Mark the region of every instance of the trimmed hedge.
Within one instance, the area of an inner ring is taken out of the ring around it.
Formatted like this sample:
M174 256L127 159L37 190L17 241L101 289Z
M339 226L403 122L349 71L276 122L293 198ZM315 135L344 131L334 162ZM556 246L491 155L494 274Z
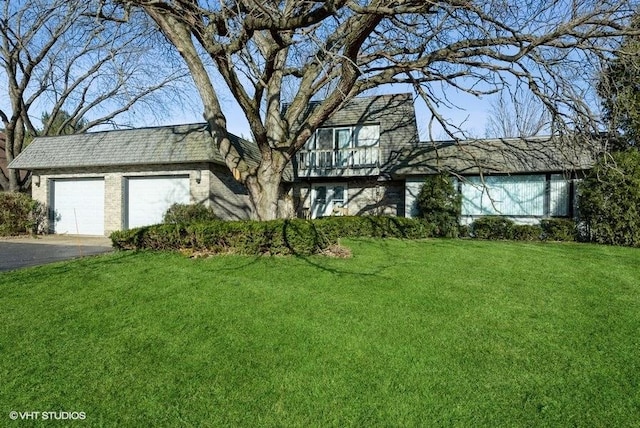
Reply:
M390 237L410 239L428 238L432 236L434 227L423 220L397 217L365 217L329 217L315 220L289 219L266 221L216 221L180 224L164 224L111 233L111 239L114 247L123 250L138 250L142 249L163 250L177 250L181 249L204 250L215 253L232 252L237 254L254 255L267 254L271 255L288 254L310 255L320 253L331 246L337 244L340 238L355 237L368 237L383 238Z
M9 192L0 192L0 236L11 236L15 235L43 233L46 216L46 209L43 205L26 194Z
M204 222L218 219L218 216L214 212L213 208L205 206L201 204L183 204L175 203L168 208L163 217L163 223L170 223L174 224L198 222Z
M542 239L552 241L575 241L577 237L577 227L575 221L570 219L558 218L552 218L550 219L545 219L541 220L540 225L542 232Z
M478 239L499 240L510 240L533 241L539 240L558 241L575 241L577 233L576 230L576 224L573 220L560 218L541 219L540 224L534 225L520 225L507 218L496 216L487 216L475 220L469 227L471 236Z
M498 216L485 216L474 221L470 226L471 236L478 239L501 240L510 240L514 238L514 233L515 223L511 220L507 218Z
M180 250L185 249L215 253L232 253L250 255L283 255L294 254L303 255L318 254L337 244L340 238L356 238L361 237L382 238L419 239L434 237L439 234L437 226L423 219L364 216L360 217L327 217L315 220L287 219L268 221L215 221L172 224L162 224L111 233L111 239L114 247L123 250ZM476 220L469 226L461 226L462 235L481 239L534 241L543 239L550 240L573 240L575 228L574 221L563 219L545 219L538 225L516 225L511 219L495 216L488 216Z

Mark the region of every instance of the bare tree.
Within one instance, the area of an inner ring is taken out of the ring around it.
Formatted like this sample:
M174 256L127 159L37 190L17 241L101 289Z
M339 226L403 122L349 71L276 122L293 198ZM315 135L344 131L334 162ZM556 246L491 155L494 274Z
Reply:
M5 149L7 162L11 162L22 150L28 138L38 135L54 135L59 132L84 132L101 125L115 125L134 109L161 109L160 94L166 96L188 73L167 61L159 61L152 45L161 41L152 25L147 25L148 18L142 13L130 16L133 25L124 26L112 21L101 21L88 12L95 12L97 2L82 0L5 0L0 6L0 81L6 80L6 90L0 91L9 106L0 105L0 114L6 139ZM28 186L30 177L12 169L0 175L0 187L6 190L17 191Z
M141 7L155 22L184 59L198 88L216 145L236 177L247 186L259 218L268 219L277 217L282 175L286 166L319 126L350 99L372 89L395 84L410 85L426 103L432 114L431 123L439 123L447 129L456 127L440 114L439 107L456 102L447 97L448 91L460 91L477 96L498 92L513 80L522 82L553 114L555 123L570 121L577 117L590 117L589 105L581 99L582 89L575 82L583 81L590 68L615 47L635 6L633 0L551 0L547 1L477 0L430 1L418 0L338 0L320 1L298 0L224 0L220 1L172 0L129 0L122 3L124 10L133 6ZM246 116L261 157L257 164L247 161L231 144L227 131L227 122L207 63L212 63Z
M485 132L485 137L492 138L523 138L530 137L550 132L550 115L539 99L530 92L519 90L512 92L507 90L508 94L502 92L499 97L491 102Z

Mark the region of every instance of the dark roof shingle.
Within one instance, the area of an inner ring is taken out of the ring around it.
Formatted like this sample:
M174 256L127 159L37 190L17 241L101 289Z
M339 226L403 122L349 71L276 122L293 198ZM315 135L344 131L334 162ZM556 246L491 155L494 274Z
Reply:
M422 142L405 151L400 154L394 173L398 175L429 174L443 170L459 174L522 173L535 173L559 171L584 170L591 168L601 150L596 141L581 141L548 137L539 137L499 139L482 139L453 142Z
M96 132L64 136L36 138L9 166L15 169L38 169L157 164L168 164L202 162L225 163L214 144L207 123ZM240 151L248 152L252 158L255 151L248 142L231 135L232 142Z

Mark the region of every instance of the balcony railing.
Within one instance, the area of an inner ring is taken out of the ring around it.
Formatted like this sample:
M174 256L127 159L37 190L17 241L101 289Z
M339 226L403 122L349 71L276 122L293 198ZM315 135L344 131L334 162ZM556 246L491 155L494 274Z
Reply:
M298 154L298 170L303 171L324 171L365 168L377 168L379 165L379 147L359 147L355 148L350 148L331 150L301 150Z

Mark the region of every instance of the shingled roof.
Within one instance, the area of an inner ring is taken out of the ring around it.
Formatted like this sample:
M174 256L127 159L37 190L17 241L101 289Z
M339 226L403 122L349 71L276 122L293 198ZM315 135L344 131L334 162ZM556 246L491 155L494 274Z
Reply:
M399 175L430 174L443 170L459 174L518 173L542 173L547 172L585 170L591 168L600 152L600 146L596 140L588 139L562 138L541 137L498 139L482 139L462 141L422 142L398 154L393 173Z
M222 157L214 145L207 123L108 131L62 136L36 138L8 167L16 169L41 169L87 167L137 165L166 164L205 162L224 164ZM251 159L257 156L257 149L251 143L231 134L231 141L241 153L247 153Z

